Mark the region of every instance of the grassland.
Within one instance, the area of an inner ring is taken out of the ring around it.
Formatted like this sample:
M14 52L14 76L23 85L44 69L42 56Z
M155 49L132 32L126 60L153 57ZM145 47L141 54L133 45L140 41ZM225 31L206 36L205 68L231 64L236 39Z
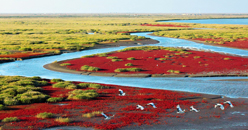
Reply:
M159 27L147 27L139 26L143 23L148 22L154 22L154 20L146 19L141 19L107 18L9 18L7 19L0 19L0 24L2 27L0 30L0 44L1 54L9 54L12 52L8 50L23 51L37 51L40 49L54 49L77 50L81 50L86 47L93 46L102 42L106 41L115 42L119 40L129 40L144 39L144 37L140 37L120 34L117 34L117 32L126 31L157 31L166 30L169 28ZM95 33L94 35L90 35L87 33Z
M101 44L111 42L116 42L120 40L130 40L134 41L138 39L145 39L145 37L132 36L127 33L117 33L120 32L157 32L156 35L172 37L184 37L188 38L201 36L208 37L216 33L212 30L196 31L190 29L193 28L218 28L217 32L223 34L229 38L232 38L230 34L225 32L232 32L233 36L233 39L241 37L247 37L247 26L235 25L208 25L184 23L162 23L165 24L169 24L187 26L192 28L177 27L149 26L140 26L143 24L159 24L155 22L162 19L166 20L179 19L214 18L225 18L240 17L238 18L248 17L245 15L207 15L199 16L167 15L143 15L115 15L111 16L107 15L99 16L95 15L55 16L57 15L51 16L22 16L23 15L15 16L6 16L4 15L0 16L0 23L1 27L0 32L0 56L3 58L8 58L10 54L19 52L24 53L30 52L51 53L60 54L61 50L78 51L86 49L84 48L92 47L97 44ZM192 37L191 31L195 35ZM207 31L211 32L208 36ZM87 33L95 33L92 35Z

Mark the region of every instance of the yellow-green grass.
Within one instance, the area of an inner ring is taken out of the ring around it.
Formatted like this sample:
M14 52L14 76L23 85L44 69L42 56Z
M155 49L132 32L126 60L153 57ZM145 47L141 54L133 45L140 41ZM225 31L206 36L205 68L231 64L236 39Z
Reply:
M0 34L0 49L13 50L25 50L25 51L37 49L58 49L77 50L81 50L86 48L84 47L94 46L94 44L105 41L110 41L127 40L144 39L144 37L139 37L135 36L127 35L116 34L116 32L129 31L157 31L166 30L169 28L159 27L140 26L140 24L147 22L152 22L156 21L148 18L144 19L139 19L135 18L131 19L127 18L67 18L14 18L10 19L0 18L0 23L1 27ZM86 34L89 32L95 32L96 34L92 35ZM2 53L11 53L7 51ZM173 29L178 29L176 28L170 28Z
M82 113L82 117L91 118L96 116L102 113L101 111L92 111L94 112L83 114Z
M69 99L79 100L82 99L93 99L99 96L99 94L94 90L83 90L77 89L79 90L74 90L69 92L68 100Z
M2 122L14 122L19 121L18 117L7 117L3 119Z
M54 116L53 113L42 112L44 113L40 113L35 116L38 118L42 118L43 119L48 118L52 118Z
M107 41L129 40L144 39L143 37L132 36L128 34L123 35L116 32L124 32L129 31L133 32L137 31L146 32L160 32L155 35L168 35L168 37L174 37L178 34L183 34L179 36L181 37L189 38L193 36L188 36L188 32L192 32L196 34L200 34L207 31L199 30L198 32L194 30L187 30L190 28L144 26L139 26L146 23L153 24L169 24L189 26L193 28L218 28L220 33L230 33L224 36L229 38L229 35L235 34L235 36L240 37L237 33L246 38L248 25L233 25L203 24L181 23L173 23L173 20L169 23L159 23L155 21L160 20L185 19L221 18L246 17L248 15L201 15L192 16L190 15L168 15L164 14L162 15L139 15L135 16L119 15L111 15L94 16L60 17L37 17L21 18L16 17L10 18L3 18L9 16L0 17L0 54L9 54L13 52L9 50L35 51L48 52L55 51L52 53L60 53L59 50L34 50L37 49L55 49L78 50L82 50L86 48L102 42ZM86 34L89 32L94 32L94 35ZM206 30L210 32L217 30ZM204 33L204 36L208 37L208 35ZM184 36L183 32L187 32Z
M30 77L32 78L17 76L0 76L0 100L3 104L4 105L3 108L6 106L22 104L26 104L38 102L44 102L51 96L45 95L47 94L42 93L42 86L48 85L48 82L44 80L43 80L39 77Z
M73 121L69 118L68 118L59 117L55 119L56 122L67 123L71 122Z

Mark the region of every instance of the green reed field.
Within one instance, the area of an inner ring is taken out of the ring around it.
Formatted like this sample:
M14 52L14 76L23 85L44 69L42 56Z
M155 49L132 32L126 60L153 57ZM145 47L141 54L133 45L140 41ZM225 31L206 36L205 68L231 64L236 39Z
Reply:
M177 23L172 23L175 25L183 25L193 27L191 28L169 27L141 26L141 25L146 23L153 24L172 24L170 23L159 23L155 21L159 20L180 19L209 18L214 18L209 16L190 16L154 15L128 16L130 17L124 16L86 16L82 17L81 16L73 17L27 17L19 16L21 17L0 16L0 54L10 54L16 51L38 51L43 52L52 50L43 50L46 49L83 50L87 47L91 47L102 42L116 42L120 40L128 40L145 39L145 37L132 36L127 33L116 33L126 31L151 32L158 32L154 35L183 38L184 37L193 37L204 36L208 37L217 34L221 37L236 38L247 37L247 33L248 27L239 25L205 25L199 24ZM214 30L192 30L192 28L218 28ZM217 17L232 17L230 16L214 16ZM231 16L234 17L242 17L240 16ZM87 33L94 33L93 35Z
M84 47L93 46L99 42L108 41L115 42L119 40L129 40L144 39L144 37L130 36L129 34L125 35L118 34L115 32L126 31L161 31L167 29L163 27L144 27L139 25L146 22L154 22L154 19L116 18L1 18L0 21L1 28L0 31L0 50L10 50L31 51L37 49L57 49L76 50L80 50L86 48ZM90 35L87 33L95 33L94 35ZM9 53L5 51L3 54Z

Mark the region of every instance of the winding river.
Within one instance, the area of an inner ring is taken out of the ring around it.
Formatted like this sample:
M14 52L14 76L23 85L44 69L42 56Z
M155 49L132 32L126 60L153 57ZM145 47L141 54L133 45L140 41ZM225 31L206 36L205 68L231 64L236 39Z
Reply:
M148 88L161 89L200 93L221 95L234 98L242 97L243 98L248 98L248 89L247 82L237 81L215 81L213 80L224 79L248 78L246 77L215 77L193 78L155 78L151 77L147 78L131 78L109 77L103 77L63 73L47 70L43 66L56 60L58 61L68 59L82 57L80 56L86 55L114 51L125 48L126 47L118 47L114 48L96 49L72 53L65 53L65 54L46 57L25 60L23 61L17 61L8 63L0 64L0 75L7 75L14 76L12 75L29 76L27 77L35 76L39 76L43 78L50 78L48 79L56 78L60 78L66 80L76 81L91 82L128 86ZM135 33L131 35L145 36L159 41L160 43L152 45L154 46L177 47L191 47L200 49L204 49L218 52L234 54L242 56L248 56L248 51L243 50L212 46L197 43L190 41L179 39L160 37L147 35L151 33Z

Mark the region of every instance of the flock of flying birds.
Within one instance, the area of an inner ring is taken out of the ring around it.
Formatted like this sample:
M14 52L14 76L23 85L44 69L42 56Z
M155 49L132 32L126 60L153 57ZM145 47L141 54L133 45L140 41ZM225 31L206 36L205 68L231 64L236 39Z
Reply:
M230 102L232 101L225 101L227 102L223 102L223 104L219 103L218 103L213 107L215 108L220 107L221 110L224 110L225 109L223 105L224 104L228 104L232 109L234 107L232 103ZM185 108L183 111L181 108L179 104L175 107L177 108L177 113L185 113ZM106 121L108 119L112 119L110 118L114 117L114 115L110 116L108 116L102 112L101 114L105 117ZM201 110L198 110L192 106L190 106L190 111L198 112ZM119 96L123 96L127 95L122 91L124 90L119 89ZM136 108L137 109L143 110L146 109L142 106L138 104ZM157 108L154 103L153 104L152 102L145 105L149 105L153 107L153 108Z

